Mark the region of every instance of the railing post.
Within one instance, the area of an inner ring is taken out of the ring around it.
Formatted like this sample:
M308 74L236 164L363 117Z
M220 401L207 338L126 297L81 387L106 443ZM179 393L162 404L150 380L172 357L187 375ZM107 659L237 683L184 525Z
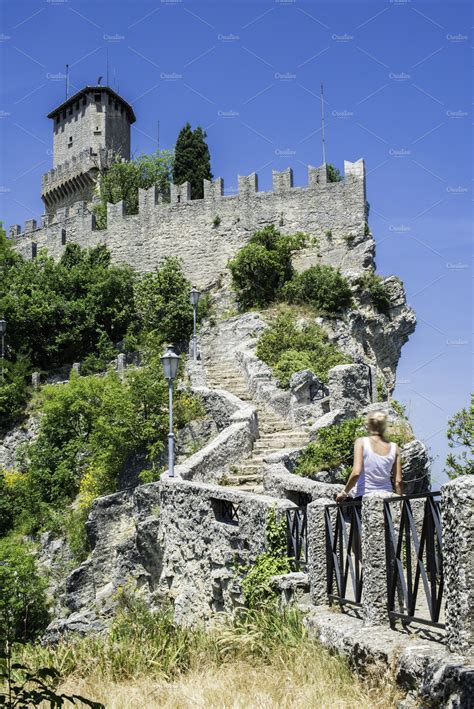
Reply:
M474 531L474 476L466 475L449 482L441 487L441 509L443 529L443 560L445 591L446 644L451 652L468 653L474 646L474 555L472 546Z
M384 496L377 494L373 494L364 497L362 501L362 555L363 577L362 600L362 614L365 625L379 625L388 623L387 598L387 574L386 537L384 511Z
M327 498L320 498L309 504L307 508L307 524L308 558L307 568L310 587L310 592L312 603L316 605L328 605L327 586L327 554L325 520L325 509L327 504L334 504L334 500Z

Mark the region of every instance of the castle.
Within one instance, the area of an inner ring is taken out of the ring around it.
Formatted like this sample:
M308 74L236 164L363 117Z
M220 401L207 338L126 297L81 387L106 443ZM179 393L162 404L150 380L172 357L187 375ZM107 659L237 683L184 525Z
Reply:
M171 186L170 203L164 202L155 188L139 191L139 214L127 215L122 202L107 205L107 229L96 229L92 206L101 172L116 158L130 159L130 127L136 120L132 107L111 88L103 86L86 86L47 115L53 122L53 168L42 177L42 198L46 209L40 227L34 219L27 221L23 229L17 224L10 227L10 236L14 241L16 250L26 258L35 258L42 247L54 258L59 258L68 243L77 243L84 248L103 243L110 249L114 263L127 263L138 271L150 271L157 267L164 257L172 255L182 258L185 274L200 287L207 287L218 279L230 258L244 245L255 230L267 224L274 224L288 234L301 230L319 239L319 245L301 255L305 267L318 260L351 271L373 267L373 241L366 228L367 216L364 161L344 162L344 179L339 182L328 182L327 165L308 167L308 185L294 188L292 170L273 171L273 190L268 192L258 192L258 175L238 176L238 194L224 195L224 180L204 181L204 199L191 200L189 183Z

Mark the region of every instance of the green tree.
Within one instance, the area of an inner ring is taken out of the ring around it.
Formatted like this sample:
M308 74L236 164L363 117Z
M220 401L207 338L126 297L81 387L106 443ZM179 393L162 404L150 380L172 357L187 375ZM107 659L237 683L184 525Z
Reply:
M173 155L171 151L158 151L149 155L143 154L131 161L123 161L119 158L106 170L100 175L99 188L100 203L94 206L94 212L96 216L96 226L100 229L106 229L107 203L117 204L120 200L124 202L126 214L137 214L139 189L149 189L155 185L165 201L169 201L170 185L173 166Z
M474 394L471 394L470 408L464 408L457 412L449 421L447 435L449 447L453 449L461 449L458 454L450 453L446 461L448 476L453 479L461 475L474 474Z
M13 541L9 539L1 539L0 546L0 646L5 652L6 643L21 642L35 639L47 625L49 618L45 590L47 586L46 580L38 574L35 558L27 544Z
M237 294L241 307L266 306L276 299L280 294L282 288L293 276L292 255L304 246L307 241L306 235L299 233L292 235L282 235L272 224L254 233L248 242L228 264L232 277L233 286Z
M340 170L333 165L331 164L327 164L328 183L329 182L337 182L342 181L342 177L340 173Z
M3 378L0 379L0 432L9 429L13 423L19 422L24 414L30 391L28 386L27 377L30 370L30 364L28 359L23 357L19 357L15 363L5 359L3 363Z
M174 164L173 171L173 182L179 185L189 180L191 187L191 195L192 199L198 199L203 198L204 194L203 187L203 180L211 180L213 176L211 171L210 154L208 146L205 140L207 136L206 132L199 126L193 130L190 124L186 123L179 133L175 148Z
M183 273L180 260L175 257L167 257L156 271L146 274L135 283L134 296L139 322L145 333L154 333L157 337L157 341L176 344L186 342L192 333L193 323L193 310L189 296L191 285Z
M35 260L15 259L5 270L5 275L0 284L0 315L8 321L7 340L9 359L15 361L21 354L30 358L32 367L40 369L48 369L83 358L86 354L96 351L98 344L106 339L110 342L116 342L122 339L134 319L133 284L135 276L128 266L111 266L110 254L103 245L90 249L82 249L76 244L68 244L60 261L56 262L42 251Z

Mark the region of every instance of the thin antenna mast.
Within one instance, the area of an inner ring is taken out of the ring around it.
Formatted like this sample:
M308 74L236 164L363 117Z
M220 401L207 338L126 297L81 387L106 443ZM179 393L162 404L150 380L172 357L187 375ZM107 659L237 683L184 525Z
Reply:
M68 98L69 92L69 66L70 65L66 64L66 99Z
M324 99L323 88L323 84L321 81L321 119L322 141L322 155L323 163L325 166L326 162L325 139L324 112Z

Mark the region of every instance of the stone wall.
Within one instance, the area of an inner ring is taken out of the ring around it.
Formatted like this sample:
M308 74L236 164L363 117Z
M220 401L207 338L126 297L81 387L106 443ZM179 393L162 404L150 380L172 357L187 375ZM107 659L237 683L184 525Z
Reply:
M291 502L223 487L165 477L162 482L161 493L161 543L163 547L162 592L166 591L173 602L176 622L188 624L210 620L215 612L232 611L235 607L244 604L237 567L251 564L266 547L266 524L268 512L272 508L283 510L294 506ZM223 501L227 504L231 503L237 511L237 519L231 522L223 513Z
M216 281L225 269L228 261L248 240L255 230L272 223L286 233L302 231L319 238L319 245L307 250L301 257L306 268L310 263L327 262L354 273L373 266L374 243L372 236L366 234L367 212L363 160L356 163L345 163L345 180L334 183L317 182L312 178L315 168L309 167L309 187L291 187L290 172L274 173L272 192L258 192L256 176L239 177L239 194L227 196L223 195L223 181L205 182L205 199L191 201L185 185L171 189L171 204L159 203L155 189L139 191L139 215L125 215L122 203L108 206L107 229L99 232L93 228L93 216L87 203L79 202L72 207L58 210L55 220L39 229L32 219L24 231L16 225L11 230L17 251L31 259L35 243L37 250L45 247L54 258L60 257L65 247L61 235L64 228L66 244L73 242L85 247L103 243L111 250L114 263L127 263L140 272L154 270L165 256L177 256L182 258L186 276L201 289ZM346 235L354 236L353 242L349 247Z

